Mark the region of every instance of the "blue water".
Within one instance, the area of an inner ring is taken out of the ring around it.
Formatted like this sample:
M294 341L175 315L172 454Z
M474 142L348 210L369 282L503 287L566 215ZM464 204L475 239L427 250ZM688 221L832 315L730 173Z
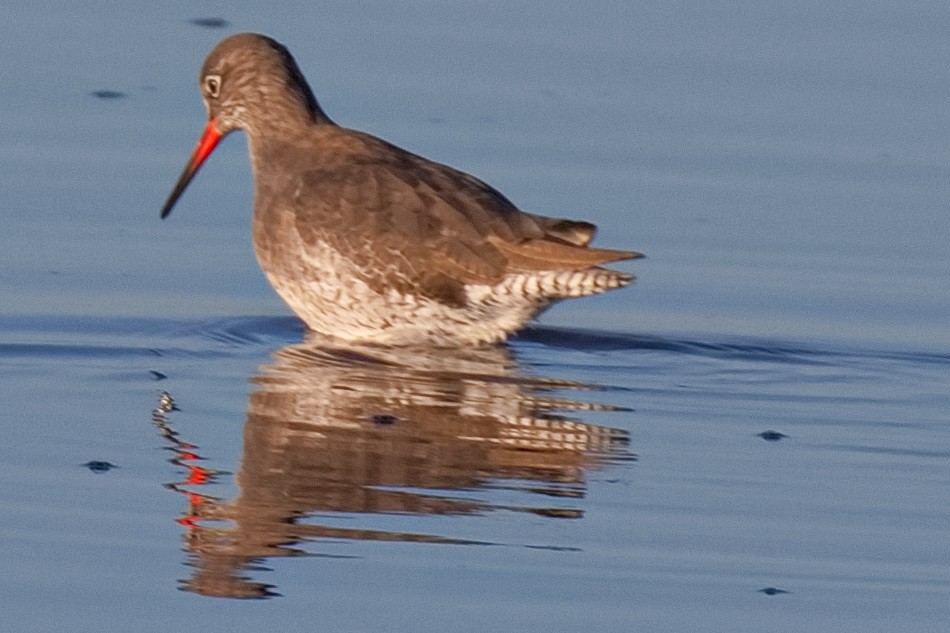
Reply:
M0 589L6 597L0 627L9 631L202 630L471 631L942 631L950 620L950 226L948 9L841 3L720 3L713 8L631 3L388 3L158 6L21 4L0 23L0 341ZM269 33L290 47L330 117L483 177L527 210L597 222L600 245L641 250L648 258L627 265L639 280L631 289L557 306L503 350L404 355L333 349L311 343L257 270L249 240L250 177L243 138L227 138L166 222L157 213L203 123L195 73L217 39L242 29ZM196 26L194 18L222 18L223 28Z

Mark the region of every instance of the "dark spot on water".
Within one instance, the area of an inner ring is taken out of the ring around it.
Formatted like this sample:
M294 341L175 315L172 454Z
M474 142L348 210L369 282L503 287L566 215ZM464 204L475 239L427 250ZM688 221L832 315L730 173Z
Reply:
M543 545L531 545L529 544L524 546L529 549L541 550L545 550L559 552L582 552L583 548L567 546Z
M219 29L228 26L229 22L223 18L209 17L203 18L195 18L188 20L192 24L203 28L212 29Z
M48 270L48 274L52 276L62 276L64 272L57 270L53 269L49 269L51 270Z
M127 97L126 93L118 91L106 89L102 89L100 90L96 90L91 93L94 97L104 100L112 100L123 99Z
M399 421L397 416L389 414L378 414L370 416L369 421L374 424L379 425L391 425L395 424Z
M95 473L104 473L114 468L118 467L110 462L99 460L93 460L82 465Z
M579 519L583 518L583 511L575 509L549 508L522 508L522 509L535 515L552 518L573 519Z
M148 351L154 355L159 357L163 356L162 352L158 350L153 348L149 348Z
M774 587L766 587L757 591L769 596L773 596L781 594L786 594L790 593L789 591Z
M153 370L149 370L149 373L154 377L156 381L159 381L167 379L167 375L161 372Z
M437 116L430 116L427 120L431 123L439 125L447 123L447 119L445 117Z
M774 430L767 430L756 435L764 440L774 442L789 437L785 434Z

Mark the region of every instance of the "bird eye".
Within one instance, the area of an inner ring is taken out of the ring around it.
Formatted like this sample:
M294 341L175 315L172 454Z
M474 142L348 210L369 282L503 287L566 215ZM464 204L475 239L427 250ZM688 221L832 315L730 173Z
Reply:
M211 98L217 98L219 95L221 84L221 78L217 75L209 75L205 77L204 83L207 96Z

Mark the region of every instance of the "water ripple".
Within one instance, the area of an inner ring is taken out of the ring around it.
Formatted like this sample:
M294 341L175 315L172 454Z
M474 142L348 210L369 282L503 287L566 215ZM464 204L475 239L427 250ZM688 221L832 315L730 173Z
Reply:
M678 354L702 356L716 359L762 361L801 364L822 364L844 358L859 358L920 364L950 365L950 353L917 351L870 349L831 344L824 346L820 343L808 341L795 343L760 339L736 339L724 336L702 340L683 338L671 338L649 335L542 326L533 326L520 334L515 340L540 344L550 347L592 352L633 350L670 352Z

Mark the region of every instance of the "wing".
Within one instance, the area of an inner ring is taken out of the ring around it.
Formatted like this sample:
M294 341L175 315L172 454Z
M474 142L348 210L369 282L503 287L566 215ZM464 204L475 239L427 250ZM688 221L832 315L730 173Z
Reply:
M465 284L496 284L510 272L583 269L639 255L631 252L586 248L596 229L592 224L533 215L522 212L496 190L472 176L372 139L383 146L374 151L365 151L345 161L338 161L306 171L296 184L295 215L297 229L303 241L312 246L322 241L353 261L364 271L364 281L377 289L392 288L419 293L450 304L463 301Z

